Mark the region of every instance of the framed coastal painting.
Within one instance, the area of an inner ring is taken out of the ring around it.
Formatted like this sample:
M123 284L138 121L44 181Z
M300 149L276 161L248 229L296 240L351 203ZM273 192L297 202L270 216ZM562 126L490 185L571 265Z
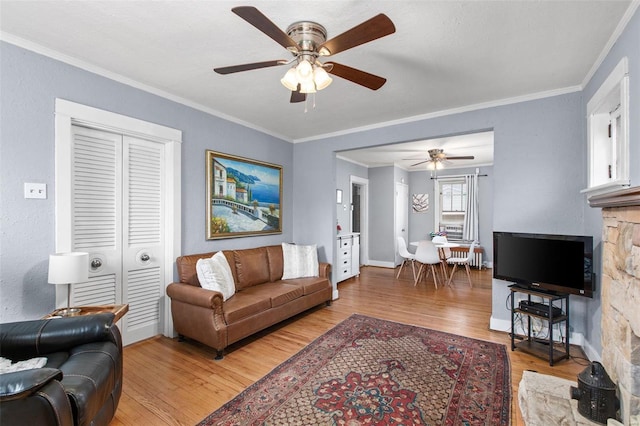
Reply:
M206 181L207 198L206 203L207 239L230 238L282 233L282 218L281 214L282 196L282 167L278 165L208 150L206 150Z

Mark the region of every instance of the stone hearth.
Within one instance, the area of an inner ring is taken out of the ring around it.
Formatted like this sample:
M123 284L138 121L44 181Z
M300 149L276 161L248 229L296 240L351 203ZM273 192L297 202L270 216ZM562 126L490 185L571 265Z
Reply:
M640 186L615 193L589 198L591 207L602 207L603 222L602 239L602 249L603 271L601 279L601 300L602 318L601 323L602 349L602 363L613 381L617 383L621 405L621 418L624 424L630 424L640 418Z

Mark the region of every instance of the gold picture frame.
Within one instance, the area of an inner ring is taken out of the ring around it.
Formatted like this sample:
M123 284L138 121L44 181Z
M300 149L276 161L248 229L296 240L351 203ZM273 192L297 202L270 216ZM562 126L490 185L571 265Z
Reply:
M206 150L206 223L206 236L207 240L274 234L282 233L282 197L283 177L282 166L210 150Z

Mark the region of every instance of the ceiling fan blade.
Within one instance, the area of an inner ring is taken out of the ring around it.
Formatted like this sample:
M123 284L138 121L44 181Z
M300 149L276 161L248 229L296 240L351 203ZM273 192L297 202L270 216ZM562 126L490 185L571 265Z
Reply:
M284 47L295 52L299 50L297 43L256 8L249 6L232 7L232 12L233 12Z
M446 156L446 159L449 160L470 160L474 159L474 156Z
M392 21L384 14L379 14L372 18L329 40L324 43L319 47L318 51L321 56L333 55L354 47L374 40L385 36L395 32L395 27Z
M423 161L410 165L410 167L412 167L425 163L432 161L430 160L427 160Z
M363 86L376 91L386 83L386 79L345 65L340 64L333 62L328 62L324 65L332 65L331 69L327 71L329 73Z
M300 92L300 84L298 84L298 88L296 91L292 91L291 94L290 103L295 103L304 102L306 99L306 94Z
M284 60L275 60L271 61L268 61L253 63L224 67L214 68L214 72L225 75L227 74L245 71L263 68L283 65L288 63L290 61Z

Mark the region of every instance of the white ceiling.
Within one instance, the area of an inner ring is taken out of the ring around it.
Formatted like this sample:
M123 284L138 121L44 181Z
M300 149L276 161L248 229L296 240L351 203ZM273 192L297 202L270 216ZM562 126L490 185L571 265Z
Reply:
M65 61L279 137L296 142L430 116L458 110L579 90L612 44L621 25L638 5L627 0L581 1L285 1L14 1L0 0L0 26L2 39ZM231 12L232 6L254 5L282 29L299 20L317 21L326 27L329 39L382 12L389 16L396 26L397 33L334 55L330 59L389 79L379 91L373 91L336 77L331 86L315 95L316 108L304 113L304 104L289 104L289 93L279 82L288 67L274 67L223 76L211 71L215 67L278 59L290 59L290 54L281 46ZM478 151L458 147L449 139L445 152L451 155L483 155ZM395 150L433 148L434 140L425 145L408 147L394 146ZM414 158L403 152L401 158Z

